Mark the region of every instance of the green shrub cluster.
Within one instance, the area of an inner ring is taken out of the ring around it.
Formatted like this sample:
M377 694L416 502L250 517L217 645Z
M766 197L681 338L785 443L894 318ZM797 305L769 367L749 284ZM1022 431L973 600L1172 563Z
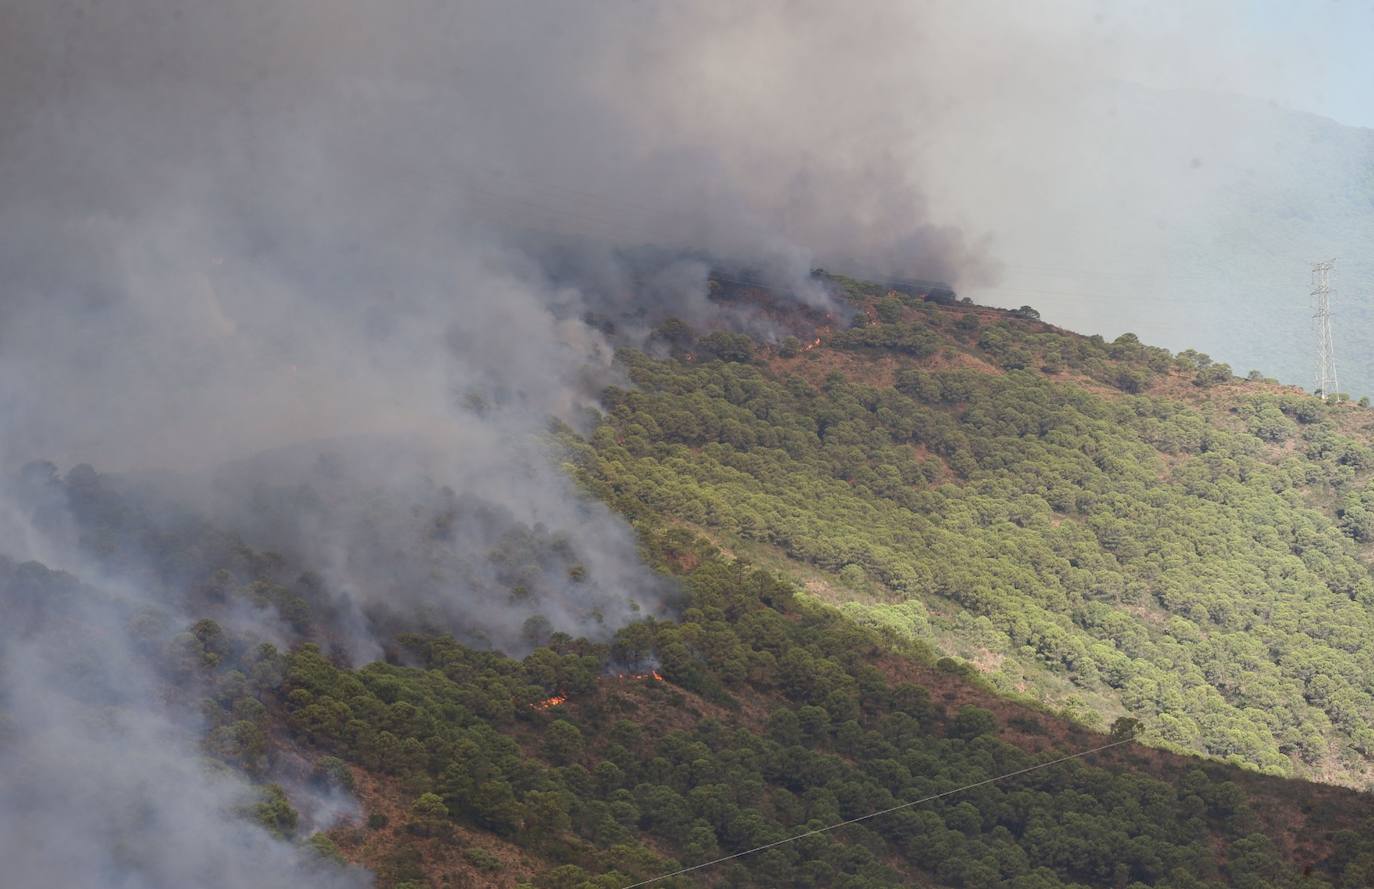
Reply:
M1341 432L1318 400L1298 395L1240 394L1218 409L1147 394L1108 396L1028 370L989 373L904 363L890 386L864 385L833 372L820 386L758 366L719 362L689 364L626 352L620 356L636 387L606 391L607 420L586 445L565 435L581 476L592 489L632 517L683 522L779 549L787 556L838 573L838 589L861 590L876 580L880 599L842 603L848 614L902 638L939 638L1002 658L1007 688L1028 681L1054 693L1065 682L1144 721L1149 739L1287 775L1329 769L1333 745L1346 780L1360 780L1374 746L1374 582L1357 546L1371 536L1370 446ZM1100 347L1117 368L1148 367L1158 353L1127 338ZM1031 353L1053 341L1093 343L1062 334L1026 332L1012 345ZM877 324L850 333L890 330L903 337L904 326ZM1169 360L1209 368L1201 355Z
M877 668L887 656L879 639L827 609L800 604L776 576L707 553L687 578L688 604L680 622L645 622L625 628L608 647L558 637L521 661L472 650L443 637L408 637L406 645L417 666L376 665L342 670L308 645L290 654L280 692L297 738L369 769L395 776L415 801L412 832L439 836L441 819L502 835L551 865L534 882L540 888L617 886L1026 767L1055 754L1034 755L1000 740L999 717L977 705L948 708L920 685L892 680ZM719 885L877 887L930 879L954 887L1167 886L1298 886L1295 869L1281 861L1237 785L1200 767L1173 782L1073 761L724 863L708 876ZM657 661L666 683L643 680L643 694L625 694L614 680L595 681L605 669ZM654 553L667 564L691 547L684 534L659 536ZM554 693L569 699L556 709L534 706ZM704 874L667 881L670 886L698 885ZM689 708L705 708L703 718L683 718ZM745 711L767 707L752 726Z

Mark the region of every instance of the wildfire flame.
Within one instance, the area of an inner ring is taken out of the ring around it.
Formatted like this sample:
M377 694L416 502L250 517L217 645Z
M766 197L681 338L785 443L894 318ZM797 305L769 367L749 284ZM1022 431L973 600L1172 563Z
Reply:
M821 340L819 337L802 347L802 351L806 352L814 349L821 345Z
M665 681L663 676L656 670L651 670L647 672L617 673L616 678L623 681L627 679L642 680Z
M646 672L624 672L613 674L618 680L650 680L660 682L665 681L664 677L656 670L651 670ZM534 710L545 711L564 704L568 699L567 695L560 694L543 699L530 705Z

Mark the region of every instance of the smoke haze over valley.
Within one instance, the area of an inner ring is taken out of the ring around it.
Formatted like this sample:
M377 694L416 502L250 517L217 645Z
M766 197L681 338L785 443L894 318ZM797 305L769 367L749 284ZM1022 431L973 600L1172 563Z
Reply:
M347 666L392 657L401 632L449 633L472 646L522 656L557 632L603 642L631 621L675 615L682 591L643 561L632 524L573 482L554 436L595 430L605 387L633 388L616 350L669 351L655 329L669 318L777 343L793 332L777 310L713 296L709 276L754 282L780 303L843 323L853 312L813 269L941 283L989 304L1037 306L1050 322L1112 337L1128 328L1173 349L1191 347L1307 385L1305 261L1340 253L1346 390L1374 393L1368 336L1374 235L1374 137L1363 131L1205 89L1234 90L1259 65L1244 56L1203 61L1191 24L1135 31L1139 13L1068 1L1042 17L1001 4L338 2L315 0L7 0L0 8L0 489L0 869L18 886L366 886L363 871L326 865L243 819L267 779L315 796L322 811L347 794L287 770L251 777L203 762L203 697L232 709L242 683L270 682L282 651L308 641ZM229 690L149 659L245 663ZM307 627L293 607L323 602L321 623Z

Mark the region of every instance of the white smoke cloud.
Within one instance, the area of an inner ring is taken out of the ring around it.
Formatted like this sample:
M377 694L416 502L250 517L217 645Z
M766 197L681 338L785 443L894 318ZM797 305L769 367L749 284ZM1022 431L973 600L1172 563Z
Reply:
M336 631L355 658L376 656L388 620L421 612L445 628L515 649L535 614L557 629L602 635L665 602L623 522L578 495L536 441L552 415L576 423L614 372L607 336L583 317L597 311L633 337L670 312L707 326L727 316L705 294L710 265L736 263L814 305L825 301L807 275L816 264L979 286L998 276L980 200L1034 226L1033 205L1050 186L1015 175L1022 156L1057 152L1047 108L1094 92L1104 79L1166 69L1191 47L1169 28L1138 38L1090 2L1036 8L984 3L558 3L316 0L11 0L0 13L0 469L41 458L157 477L228 527L322 575L338 605ZM129 583L152 568L90 564L61 520L0 496L0 554L79 572L101 594L74 593L55 623L12 621L24 589L8 567L1 587L0 694L7 727L0 748L0 861L15 882L144 887L293 885L353 878L302 873L294 852L231 814L242 785L201 767L195 721L162 704L156 681L106 601L125 595L180 622L196 618L173 585ZM508 580L483 558L510 528L544 535L585 573L575 578L558 559L530 570L531 599L489 594ZM267 639L287 632L262 613L228 615ZM68 622L85 628L77 650L63 643ZM1073 170L1092 160L1065 155L1054 169Z

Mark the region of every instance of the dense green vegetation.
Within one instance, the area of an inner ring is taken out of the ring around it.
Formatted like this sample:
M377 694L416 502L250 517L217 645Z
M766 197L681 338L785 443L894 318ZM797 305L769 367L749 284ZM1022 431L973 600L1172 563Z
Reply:
M1165 887L1364 887L1374 882L1374 812L1367 797L1282 776L1364 783L1374 754L1374 590L1366 546L1374 541L1374 415L1257 380L1241 381L1202 355L1074 336L1040 323L1030 307L1003 313L834 278L853 303L854 317L767 347L741 335L665 325L644 352L619 355L631 384L604 392L605 417L586 438L557 426L553 442L574 476L635 523L647 561L679 588L675 619L635 622L602 642L567 637L536 616L524 625L525 657L492 651L478 632L449 635L441 611L364 613L386 658L352 668L343 653L354 626L323 578L88 467L29 466L16 485L41 528L68 536L111 577L168 591L161 609L37 566L0 561L0 600L15 638L51 634L81 663L85 643L122 624L175 705L203 716L207 757L248 776L261 790L240 812L280 839L306 846L319 868L350 862L371 868L384 889L473 885L613 888L1099 745L1117 718L1139 719L1144 744L1211 756L1205 760L1129 746L974 789L657 884L734 886ZM418 494L412 516L426 541L443 541L456 521L486 527L485 552L460 553L464 573L491 602L549 602L561 583L596 583L566 540L435 488ZM364 809L358 821L318 834L302 801L356 795ZM420 547L402 550L397 583L442 586ZM314 492L281 490L257 498L286 524L293 502L329 510ZM115 701L119 676L100 676Z
M1284 774L1324 774L1362 783L1374 750L1374 585L1358 544L1374 537L1369 439L1342 432L1364 413L1268 385L1234 382L1213 398L1208 388L1229 383L1230 371L1193 352L1174 357L1125 336L1113 343L1065 334L1024 317L934 306L894 295L874 299L860 290L858 325L794 361L663 360L628 351L621 357L636 388L606 393L607 421L577 454L580 473L597 492L631 516L686 522L738 542L772 546L790 559L832 572L831 599L853 618L902 639L936 640L946 651L998 666L989 676L1000 688L1058 700L1089 721L1128 712L1144 721L1149 740ZM897 356L895 371L878 364Z
M998 715L974 704L946 705L961 680L948 675L941 697L879 669L911 661L888 654L878 634L857 627L830 609L797 602L790 586L770 573L723 559L676 531L650 541L662 565L694 565L685 578L688 600L681 621L633 624L604 646L558 636L520 661L464 647L445 637L411 636L403 641L414 666L375 663L354 671L337 666L310 644L284 656L269 647L245 649L242 662L215 661L216 693L208 712L245 745L219 752L252 768L260 753L254 742L279 710L294 737L329 755L320 771L339 774L336 756L383 777L409 802L407 820L377 867L383 886L422 885L446 847L464 845L455 829L495 833L537 863L532 884L543 889L618 886L1054 758L1053 748L1035 755L1002 739ZM1115 756L1113 768L1077 760L724 864L710 873L666 881L665 885L878 887L934 879L939 885L1031 889L1065 886L1263 887L1356 885L1374 858L1354 845L1306 879L1266 832L1243 787L1222 767L1191 766L1164 779L1127 767ZM1045 736L1054 719L1024 711L1007 719L1025 737ZM465 847L464 861L499 880L502 861L476 845ZM658 662L666 681L610 679L606 672ZM1319 806L1305 827L1327 831L1341 813ZM334 834L343 855L362 840L355 830ZM1078 750L1102 741L1082 732L1061 739ZM271 808L274 830L292 821ZM556 708L540 705L553 694L568 698Z
M664 531L646 538L649 556L665 570L682 573L685 598L680 621L632 624L605 645L556 636L521 660L462 646L449 637L412 635L400 640L399 661L347 669L309 642L285 651L205 617L145 653L177 699L195 700L209 726L205 752L263 782L261 797L242 812L281 839L305 844L321 862L363 861L384 887L529 883L538 888L614 886L1021 768L1103 742L1044 713L1007 706L966 681L970 671L947 658L930 667L919 644L901 652L831 609L799 601L790 582L724 557L682 531ZM667 885L893 886L919 881L977 887L1136 886L1356 887L1374 873L1374 852L1360 830L1363 804L1295 785L1275 794L1231 767L1179 760L1162 767L1129 755L1105 754L973 790L760 854ZM13 618L29 628L66 624L72 661L101 626L74 623L105 599L104 619L129 623L154 647L163 620L33 563L0 562L0 582ZM339 791L362 794L366 825L310 835L290 798ZM214 572L240 589L272 582L282 564L240 547L233 569ZM289 794L270 781L301 750L315 760L313 775ZM615 672L651 666L664 675L615 678ZM1318 848L1290 851L1293 836L1316 837ZM373 836L381 839L377 855L364 854Z

